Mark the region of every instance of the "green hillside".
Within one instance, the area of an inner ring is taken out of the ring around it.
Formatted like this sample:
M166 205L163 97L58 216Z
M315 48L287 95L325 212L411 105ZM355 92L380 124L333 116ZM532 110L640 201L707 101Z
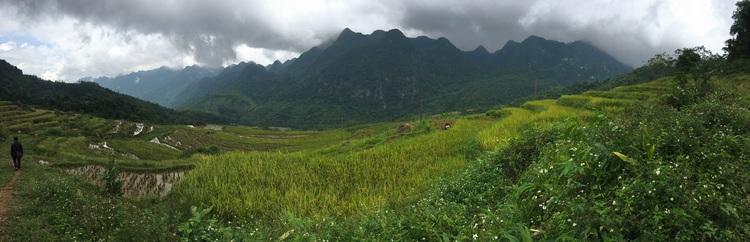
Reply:
M676 75L641 83L610 88L606 86L637 81L655 72L642 69L637 77L614 79L590 90L553 99L531 100L514 107L503 107L477 114L448 113L407 121L378 123L320 131L299 131L277 128L207 125L203 126L163 125L109 119L0 102L3 145L8 145L12 136L19 135L29 154L17 193L18 205L10 224L14 240L72 240L113 239L174 240L199 236L221 240L244 238L250 240L426 240L492 240L498 238L568 239L581 240L696 238L708 240L741 240L748 237L746 185L750 180L742 171L747 170L750 118L750 76L730 68L712 79L711 91L696 92L674 101L678 90L698 90L699 79L693 79L677 90ZM122 173L164 174L188 170L168 195L124 198L109 195L83 177L62 172L89 164L111 166L112 159ZM0 182L9 181L11 173L2 168ZM82 209L58 209L73 203Z
M34 105L56 110L83 113L105 118L166 123L186 123L202 121L222 122L224 119L208 114L197 112L179 112L128 96L111 91L91 82L70 83L47 81L31 75L25 75L20 69L0 58L0 100L10 101L22 105Z
M299 128L334 128L343 126L395 120L454 111L481 110L512 102L552 88L563 88L574 84L595 83L633 70L596 47L581 41L566 43L531 36L520 43L510 42L492 54L482 48L472 51L462 51L445 38L432 39L424 36L413 38L407 37L398 29L386 31L379 30L368 34L357 33L345 28L330 44L312 48L294 59L266 67L250 62L229 66L216 76L198 81L181 95L182 108L210 113L229 118L236 123L263 126L283 126Z

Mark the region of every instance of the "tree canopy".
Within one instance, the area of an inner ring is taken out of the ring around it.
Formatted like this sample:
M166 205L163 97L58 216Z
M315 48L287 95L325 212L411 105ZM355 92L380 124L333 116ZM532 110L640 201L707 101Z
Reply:
M736 3L737 8L733 15L734 22L730 29L730 33L733 37L726 41L727 46L724 48L728 55L728 59L732 60L741 59L746 59L750 58L750 0L743 0Z

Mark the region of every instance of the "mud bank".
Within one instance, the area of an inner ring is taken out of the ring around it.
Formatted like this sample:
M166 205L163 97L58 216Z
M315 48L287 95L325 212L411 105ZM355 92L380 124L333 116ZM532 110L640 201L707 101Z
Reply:
M183 177L188 171L181 171L155 172L140 172L120 171L119 178L122 182L122 191L124 197L137 198L148 196L155 196L162 197L168 194L179 179ZM64 171L70 174L82 176L93 182L98 186L104 186L99 176L105 171L105 167L97 165L87 165L77 167L63 168Z

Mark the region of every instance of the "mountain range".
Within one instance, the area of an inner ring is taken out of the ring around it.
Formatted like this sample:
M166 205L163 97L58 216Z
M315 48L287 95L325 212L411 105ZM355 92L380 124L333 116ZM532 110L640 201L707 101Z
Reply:
M223 118L228 122L265 126L284 126L302 128L326 127L402 118L417 115L469 109L480 109L511 102L554 87L563 87L578 83L595 82L628 72L632 69L606 53L583 41L564 43L532 35L521 42L509 41L500 49L492 53L482 46L470 51L460 50L445 38L407 37L397 29L364 34L345 29L332 42L312 48L293 59L264 66L251 62L244 62L228 66L220 70L193 66L178 70L164 68L127 74L112 78L88 78L83 80L95 82L104 87L169 107L212 114Z
M171 69L166 67L145 71L140 71L114 77L84 78L78 81L89 82L94 82L103 87L144 100L159 104L163 106L172 108L176 107L174 102L185 89L206 77L215 76L221 70L213 68L207 68L193 65L180 69Z
M202 79L186 90L179 99L178 107L210 113L229 118L234 122L256 125L278 125L296 127L324 127L373 121L390 120L417 114L427 114L458 110L489 107L525 97L550 87L597 81L630 71L630 67L621 63L606 53L582 41L563 43L532 36L521 42L508 41L502 49L491 53L481 46L472 51L462 51L445 38L434 39L422 36L414 38L406 37L400 30L376 31L368 35L345 29L333 42L325 46L312 48L294 59L265 66L252 63L242 63L228 67L216 76Z

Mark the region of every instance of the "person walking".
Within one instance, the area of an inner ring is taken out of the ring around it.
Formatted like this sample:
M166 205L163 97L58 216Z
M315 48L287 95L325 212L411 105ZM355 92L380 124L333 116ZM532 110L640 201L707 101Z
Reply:
M16 171L18 171L21 167L21 159L23 155L23 147L19 141L18 137L14 137L14 141L11 146L11 155L13 160L13 164Z

